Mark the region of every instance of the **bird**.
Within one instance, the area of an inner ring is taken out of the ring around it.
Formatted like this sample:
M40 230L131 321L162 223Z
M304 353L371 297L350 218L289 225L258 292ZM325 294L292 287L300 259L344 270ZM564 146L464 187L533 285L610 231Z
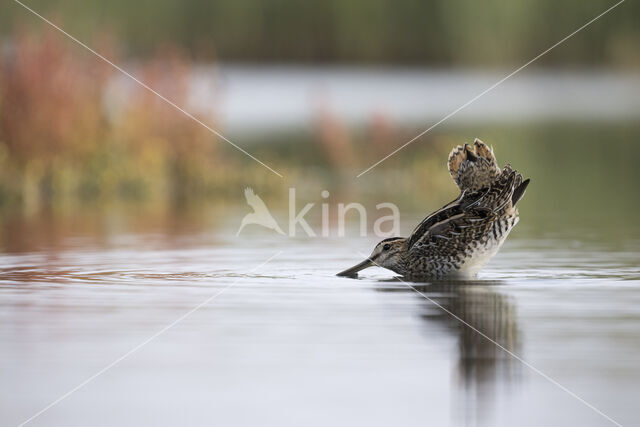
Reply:
M254 212L245 215L236 234L237 237L245 226L251 224L256 224L274 230L283 236L285 234L279 226L260 197L254 193L253 189L248 187L244 192L247 203L253 208Z
M516 205L524 195L531 179L524 180L522 175L508 164L501 169L498 164L492 148L476 138L473 144L458 145L450 153L448 160L448 171L460 191L458 197L420 222L409 237L392 237L384 239L377 244L369 257L360 263L337 274L338 276L355 277L359 271L372 266L384 267L409 279L457 279L464 280L474 278L482 267L496 254L512 229L519 222L519 214Z

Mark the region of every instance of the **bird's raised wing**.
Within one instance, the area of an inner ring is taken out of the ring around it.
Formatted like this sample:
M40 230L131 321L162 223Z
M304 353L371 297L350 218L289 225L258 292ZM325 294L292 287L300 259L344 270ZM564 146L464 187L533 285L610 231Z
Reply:
M522 184L522 176L508 165L501 172L500 176L493 182L491 186L472 193L463 192L457 199L427 217L418 225L409 238L408 247L410 251L415 246L427 246L433 244L439 240L447 240L460 235L466 228L471 228L473 232L485 232L485 224L490 224L502 210L511 206L515 190ZM467 238L475 239L474 235Z
M410 249L412 256L425 257L430 260L445 259L465 252L469 245L480 240L484 236L488 233L497 217L496 213L484 208L472 208L462 213L448 217L447 219L433 225L425 234L420 237Z
M269 212L266 206L260 197L255 194L252 188L248 187L245 190L245 197L249 206L253 208L255 212L264 211Z
M470 194L465 194L464 192L456 199L436 211L421 221L411 234L409 238L408 247L410 248L419 240L435 225L464 212L467 206L476 202L483 196L486 190Z

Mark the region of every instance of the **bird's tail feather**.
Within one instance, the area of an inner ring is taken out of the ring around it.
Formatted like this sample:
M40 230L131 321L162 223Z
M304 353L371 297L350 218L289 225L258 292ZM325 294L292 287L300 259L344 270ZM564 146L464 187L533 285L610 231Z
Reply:
M514 191L511 199L512 203L512 206L515 206L516 204L524 195L527 187L530 182L530 179L526 179L526 180L516 187Z
M475 191L483 187L488 187L498 176L500 172L493 150L479 139L475 139L473 145L466 144L454 148L451 152L448 159L448 167L451 177L462 191Z

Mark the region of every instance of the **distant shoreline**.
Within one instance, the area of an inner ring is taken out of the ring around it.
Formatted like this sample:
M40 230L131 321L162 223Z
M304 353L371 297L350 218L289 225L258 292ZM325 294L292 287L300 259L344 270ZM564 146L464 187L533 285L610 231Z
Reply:
M378 117L403 126L429 126L508 74L510 70L457 70L393 67L269 65L224 63L216 65L200 65L193 68L189 99L190 107L202 114L217 118L217 122L225 131L237 134L260 132L278 132L292 128L305 128L311 125L320 113L331 113L349 126L360 126ZM640 76L629 72L600 69L532 69L508 80L447 121L453 124L554 120L623 121L640 118ZM126 105L128 82L118 75L107 93L108 105L117 114L120 105Z

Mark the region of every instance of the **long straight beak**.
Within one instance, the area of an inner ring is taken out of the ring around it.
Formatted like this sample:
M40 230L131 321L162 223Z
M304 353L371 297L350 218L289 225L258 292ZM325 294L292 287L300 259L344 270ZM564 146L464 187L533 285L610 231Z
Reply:
M356 276L358 272L364 269L374 265L373 261L370 259L366 259L360 263L337 274L337 276L344 276L349 277Z

